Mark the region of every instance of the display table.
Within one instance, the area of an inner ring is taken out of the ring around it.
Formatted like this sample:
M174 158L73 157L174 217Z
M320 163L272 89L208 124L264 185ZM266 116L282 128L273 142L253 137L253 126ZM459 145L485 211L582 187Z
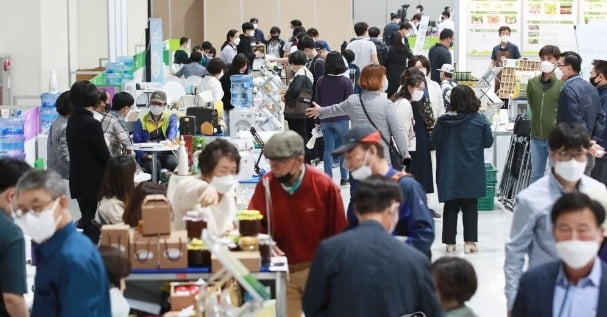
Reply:
M178 145L166 145L159 143L137 143L132 145L132 149L137 151L141 151L150 152L152 155L152 175L151 177L153 182L158 183L157 174L157 170L156 166L157 162L157 155L159 152L174 151L178 150Z
M134 298L130 295L135 295L134 297L138 297L134 294L130 294L129 290L137 289L141 289L142 282L146 283L145 288L149 291L156 287L158 290L158 284L151 286L150 282L184 281L187 280L208 279L212 274L209 267L204 267L200 268L174 269L144 269L132 270L131 273L127 278L127 287L125 296L131 305ZM286 284L288 272L284 271L269 271L269 267L261 267L259 272L250 273L257 279L261 281L271 281L274 285L274 297L276 300L276 316L282 317L286 317Z

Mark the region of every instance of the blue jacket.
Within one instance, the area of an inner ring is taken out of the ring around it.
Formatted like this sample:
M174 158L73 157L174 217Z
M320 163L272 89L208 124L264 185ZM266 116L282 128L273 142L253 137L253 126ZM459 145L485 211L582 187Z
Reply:
M149 142L150 132L153 132L156 125L153 121L149 112L148 112L137 120L133 134L133 143L142 143ZM166 111L164 111L159 122L160 128L162 130L163 134L167 140L176 138L178 133L178 123L176 115ZM144 151L135 151L137 160L140 164L145 153Z
M603 86L598 88L601 108L603 112L607 115L607 85ZM605 128L602 135L601 140L602 141L598 144L607 149L607 128ZM607 126L607 122L606 121L605 126Z
M555 291L557 275L561 266L561 261L554 261L537 267L530 270L522 276L512 312L512 317L523 317L527 316L540 317L553 317L553 298ZM599 299L596 316L607 316L607 301L604 299L607 298L607 264L601 261L601 279L599 291Z
M412 177L402 177L398 182L403 194L403 202L400 206L399 216L399 220L393 234L407 237L406 243L414 247L426 255L430 255L430 248L435 238L434 227L434 221L431 215L427 202L426 193L421 184ZM358 226L358 220L350 203L347 211L348 227L351 228ZM395 175L397 171L391 168L385 176L391 178ZM353 182L351 185L351 193L354 193L357 183Z
M567 80L562 87L559 99L557 114L557 122L564 122L581 124L587 128L588 132L592 139L601 143L604 131L606 115L600 105L600 98L597 89L578 75L575 75Z
M486 196L486 182L484 162L484 148L490 147L493 143L493 137L488 120L482 113L446 113L439 117L432 132L430 139L436 150L436 158L437 162L436 175L439 201L443 202L455 199L472 199Z

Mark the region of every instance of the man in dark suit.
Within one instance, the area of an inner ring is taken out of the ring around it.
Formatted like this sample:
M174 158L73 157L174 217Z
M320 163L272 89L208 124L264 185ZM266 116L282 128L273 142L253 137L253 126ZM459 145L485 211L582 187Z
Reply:
M390 234L397 224L399 215L399 206L402 200L402 193L398 184L384 176L375 175L367 178L359 184L352 200L356 212L360 222L357 227L323 241L318 248L312 263L303 298L303 309L307 317L322 316L400 316L422 311L428 316L443 316L441 309L433 289L427 257L412 247L399 241Z
M553 235L556 242L556 248L560 261L546 263L528 271L521 278L511 316L515 317L590 316L607 316L607 265L598 258L597 253L602 242L604 234L604 230L601 226L605 219L605 211L601 204L584 194L576 192L563 195L554 205L551 212L551 218L553 226Z
M78 81L70 89L70 99L74 109L68 120L66 135L70 160L70 169L69 178L70 192L73 199L77 199L81 213L81 218L78 225L96 245L99 238L100 230L92 223L97 208L98 196L106 164L110 157L100 122L93 118L93 107L99 102L99 94L95 85L87 81Z

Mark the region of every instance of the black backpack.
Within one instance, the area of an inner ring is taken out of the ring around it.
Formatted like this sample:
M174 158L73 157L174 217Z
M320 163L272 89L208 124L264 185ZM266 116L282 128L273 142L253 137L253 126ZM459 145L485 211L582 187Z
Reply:
M370 40L375 44L377 53L377 57L380 65L386 66L386 62L388 58L388 48L385 44L378 40L374 39Z

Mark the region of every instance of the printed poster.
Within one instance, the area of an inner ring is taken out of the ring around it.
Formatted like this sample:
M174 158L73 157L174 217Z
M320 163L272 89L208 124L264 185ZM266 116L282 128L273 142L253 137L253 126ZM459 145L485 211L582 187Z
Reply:
M594 22L601 21L603 23L607 23L607 1L603 0L579 0L580 4L580 24L590 24Z
M543 45L554 45L560 48L561 51L576 50L575 31L574 27L577 23L577 6L575 0L524 0L523 10L522 41L522 55L536 56Z
M468 55L483 56L490 56L493 48L500 43L498 31L500 26L508 26L512 29L511 38L512 42L520 47L520 43L521 15L521 0L469 0L470 12L468 24L470 29L468 33L467 50Z

